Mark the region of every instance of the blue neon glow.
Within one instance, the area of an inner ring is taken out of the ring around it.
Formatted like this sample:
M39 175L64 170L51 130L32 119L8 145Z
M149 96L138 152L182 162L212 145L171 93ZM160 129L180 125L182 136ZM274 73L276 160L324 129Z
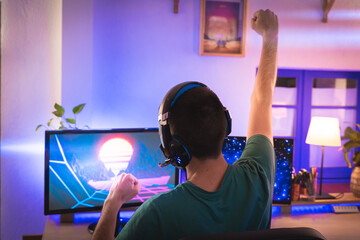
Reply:
M342 204L331 204L311 205L295 205L291 206L291 214L294 215L310 214L327 213L332 213L333 211L333 206L356 206L360 207L360 203L344 203ZM273 206L272 209L272 216L276 216L281 214L281 207L279 206Z
M281 213L281 207L279 206L272 206L272 216L280 215Z
M332 204L314 205L300 205L292 206L291 209L291 213L294 214L300 214L319 213L329 213L333 212L333 206L356 206L360 207L360 203L344 203L340 204Z
M332 212L332 209L331 205L300 205L298 206L292 206L291 209L291 213L294 214L301 214L318 213L327 213Z
M77 224L93 222L97 222L99 219L101 215L101 213L99 212L94 212L92 213L75 213L74 216L74 223Z

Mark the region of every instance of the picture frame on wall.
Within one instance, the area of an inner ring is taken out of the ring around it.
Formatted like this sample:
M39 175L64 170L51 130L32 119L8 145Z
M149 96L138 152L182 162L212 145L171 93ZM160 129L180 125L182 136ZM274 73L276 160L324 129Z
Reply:
M200 40L199 51L200 55L222 56L245 57L245 41L246 19L246 0L201 0Z

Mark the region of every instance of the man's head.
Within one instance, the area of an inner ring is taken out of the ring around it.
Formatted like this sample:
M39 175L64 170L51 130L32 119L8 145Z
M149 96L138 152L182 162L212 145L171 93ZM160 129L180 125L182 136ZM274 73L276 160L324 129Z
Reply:
M230 116L227 124L226 112L217 95L204 85L195 85L180 94L176 94L179 90L178 85L171 89L165 97L160 109L160 113L164 113L169 112L167 122L167 126L173 138L182 143L185 147L185 151L190 153L189 155L200 159L215 158L221 154L222 145L231 123ZM169 101L173 102L167 111L163 111L162 109L164 102ZM185 84L179 89L183 89L189 86ZM160 126L160 132L164 130L164 126ZM177 99L175 101L171 101L173 99Z

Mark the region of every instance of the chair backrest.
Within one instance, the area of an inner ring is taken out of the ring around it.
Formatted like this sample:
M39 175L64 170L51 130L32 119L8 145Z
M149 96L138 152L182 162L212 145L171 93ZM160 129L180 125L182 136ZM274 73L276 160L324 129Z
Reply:
M298 228L284 228L270 229L254 231L248 231L233 233L214 234L210 235L191 237L182 238L181 240L236 240L242 239L259 240L326 240L326 238L318 231L312 228L304 227Z

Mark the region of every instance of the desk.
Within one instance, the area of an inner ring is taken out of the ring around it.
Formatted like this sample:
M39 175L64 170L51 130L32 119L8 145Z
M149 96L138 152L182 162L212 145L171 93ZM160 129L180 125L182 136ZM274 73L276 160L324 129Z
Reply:
M97 221L97 219L91 219L90 217L88 221L83 221L80 223L60 223L60 218L57 214L53 216L49 216L46 224L42 240L61 240L65 239L70 240L74 239L79 240L90 240L92 235L88 231L88 225L93 222ZM352 193L344 193L343 197L338 199L326 200L304 201L295 201L290 204L292 205L284 205L274 204L274 206L281 206L282 210L282 213L286 213L287 210L291 214L291 206L302 205L332 204L351 203L360 203L360 198L354 197ZM272 221L274 222L273 227L291 227L302 226L312 226L313 222L313 218L311 214L301 215L301 218L304 218L304 222L300 223L295 220L292 216L278 216ZM341 221L334 221L334 226L339 225L339 222L347 220L345 218L355 217L358 219L360 218L360 214L350 215L342 215L338 218L336 214L327 213L329 214L321 214L317 217L321 219L321 216L330 216L335 219L341 218ZM322 231L326 231L326 223L324 223L324 229L320 229L322 233ZM354 228L354 235L358 234L357 228ZM295 225L291 225L289 222L292 218ZM335 196L339 194L333 192L331 195ZM353 221L348 220L348 225ZM353 224L354 225L358 224L358 220ZM306 221L309 221L308 225L305 225ZM295 217L299 219L299 216ZM352 231L350 229L346 231Z
M334 204L353 203L360 203L360 198L355 197L352 193L344 193L343 197L335 199L326 199L322 200L306 201L307 200L292 201L290 205L282 204L273 204L273 206L280 206L281 208L281 213L284 214L290 214L291 212L291 206L304 205L315 205L330 204ZM331 193L329 194L335 197L340 194L338 193Z
M78 240L90 240L92 236L89 232L88 229L89 224L94 223L98 221L100 217L100 212L91 212L89 213L84 213L77 215L78 214L73 215L69 214L62 215L63 219L66 222L61 222L60 215L52 215L48 216L43 235L43 240L64 240L62 239L70 240L74 239ZM121 219L127 220L131 217L133 213L138 207L129 207L127 208L122 208L120 213Z
M60 223L60 217L58 216L49 216L47 220L45 228L42 239L45 240L61 240L65 239L70 240L74 239L79 240L90 240L92 236L88 231L88 225L95 221L89 220L89 222L73 223Z
M305 200L295 201L291 202L291 205L307 205L326 204L331 204L350 203L360 203L360 198L355 197L353 194L354 193L347 192L349 193L344 193L344 194L341 198L333 199L327 199L311 201L303 201ZM335 197L339 195L339 193L331 193L329 194Z

